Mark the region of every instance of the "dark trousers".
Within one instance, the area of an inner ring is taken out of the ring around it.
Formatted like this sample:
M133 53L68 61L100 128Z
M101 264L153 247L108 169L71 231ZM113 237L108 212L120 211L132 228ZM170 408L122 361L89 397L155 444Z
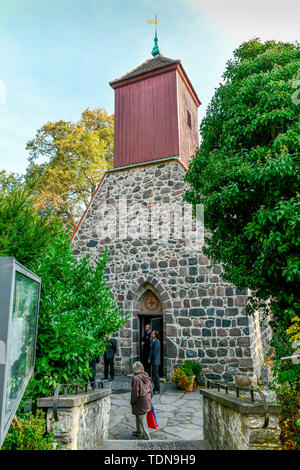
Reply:
M142 356L142 360L141 361L144 367L144 369L150 376L150 365L148 361L150 352L150 349L149 349L145 351L144 350Z
M160 391L159 371L159 365L155 365L151 364L152 375L153 385L154 383L153 391Z
M110 376L113 380L114 378L114 358L109 359L105 357L104 358L104 377L107 378L108 378L108 368L110 371Z
M90 377L90 383L93 389L95 385L96 375L96 361L97 363L96 359L92 361L91 360L90 367L92 369L92 373L93 373L92 377Z

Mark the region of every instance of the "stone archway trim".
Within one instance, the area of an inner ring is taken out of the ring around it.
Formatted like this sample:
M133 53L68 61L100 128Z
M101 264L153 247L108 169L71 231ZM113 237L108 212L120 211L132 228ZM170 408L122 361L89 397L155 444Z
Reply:
M127 293L126 298L127 301L131 301L135 299L137 294L139 290L143 285L148 284L152 285L157 291L159 293L160 299L162 303L165 310L171 309L172 305L169 294L163 285L153 276L149 276L145 277L141 276L137 280L130 288Z

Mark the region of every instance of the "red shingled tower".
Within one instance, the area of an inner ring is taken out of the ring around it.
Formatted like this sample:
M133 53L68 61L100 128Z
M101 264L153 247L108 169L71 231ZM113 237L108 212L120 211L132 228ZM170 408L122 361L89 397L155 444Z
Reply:
M149 60L120 78L109 83L115 91L115 129L114 164L115 168L172 157L177 157L187 166L199 143L198 128L198 118L197 109L201 103L179 60L173 60L159 55Z

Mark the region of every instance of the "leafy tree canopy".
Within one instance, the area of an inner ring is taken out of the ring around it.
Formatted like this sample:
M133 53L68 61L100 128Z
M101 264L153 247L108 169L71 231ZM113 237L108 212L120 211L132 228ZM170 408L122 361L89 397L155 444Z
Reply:
M228 62L223 78L224 82L217 88L201 126L202 143L189 168L186 179L191 185L185 199L194 204L203 203L205 210L205 225L211 230L211 237L207 241L207 252L215 262L222 262L225 272L224 278L242 288L251 288L253 296L249 311L253 311L261 300L271 299L269 305L274 315L273 328L285 333L299 306L299 140L300 128L299 113L300 107L295 95L295 84L300 68L300 53L298 44L270 41L263 43L257 38L241 45L234 53L234 58ZM286 336L280 339L281 345L289 343Z
M73 256L68 234L62 231L55 239L44 258L38 265L35 270L42 279L42 286L37 347L36 370L32 387L34 396L45 395L52 395L58 383L75 383L87 381L91 375L90 362L103 353L107 347L106 335L114 333L123 327L127 320L116 306L110 290L106 284L105 279L106 255L96 261L95 265L91 265L87 257L78 260Z
M99 108L85 110L78 122L67 122L62 120L45 124L38 130L34 139L29 141L26 148L29 152L29 165L26 176L26 184L35 184L35 203L38 210L50 211L61 219L66 227L74 229L77 217L88 203L104 171L112 166L113 160L113 138L114 116L108 114L106 110Z
M1 171L0 176L0 256L11 256L42 278L35 374L26 394L34 398L43 395L51 395L58 383L86 382L91 375L90 362L107 348L104 337L121 329L127 320L116 306L110 290L105 281L106 255L96 261L95 265L90 264L88 258L78 259L74 258L68 231L63 230L61 223L50 215L38 213L34 206L34 190L23 184L22 178Z
M23 184L22 177L12 174L8 174L3 171L0 174L0 256L14 256L21 263L30 269L34 269L39 260L42 259L53 239L59 231L59 226L58 222L54 217L50 218L45 214L38 214L34 207L32 191Z

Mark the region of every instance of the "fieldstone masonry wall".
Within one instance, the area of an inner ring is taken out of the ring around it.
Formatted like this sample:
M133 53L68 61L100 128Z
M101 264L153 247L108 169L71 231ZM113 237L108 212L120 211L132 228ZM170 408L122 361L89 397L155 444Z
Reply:
M269 422L265 428L265 415L264 408L261 402L256 404L219 392L208 390L200 390L203 397L203 425L204 437L210 444L213 449L218 450L281 450L279 420L280 406L269 404Z
M220 276L222 270L221 266L210 267L209 259L202 254L202 247L189 241L184 237L176 240L161 223L161 238L155 238L146 229L150 210L158 206L167 218L170 213L170 204L181 204L186 187L184 180L185 170L178 160L173 159L165 163L137 166L127 170L117 169L106 173L73 239L74 255L78 257L89 255L92 263L104 253L105 245L109 250L107 270L107 280L116 301L124 313L131 316L120 336L118 342L119 347L115 362L117 373L131 373L131 366L134 361L139 359L139 308L141 299L148 290L154 292L159 298L163 306L163 316L164 332L163 336L165 357L164 372L167 377L176 365L187 359L199 360L203 366L204 372L209 379L233 383L235 374L253 375L252 336L250 330L252 320L245 315L247 293L223 281ZM126 200L131 213L129 234L122 238L122 231L125 225L124 216L120 216L120 229L114 238L99 233L99 228L105 228L120 211L120 200ZM140 216L142 235L138 238L133 234L138 221ZM141 207L146 210L141 216ZM176 223L178 217L173 217Z
M55 443L60 445L59 450L98 450L107 438L108 434L108 427L110 415L110 397L111 389L101 389L103 390L92 391L75 395L63 395L58 398L58 415L59 421L55 421L53 415L53 397L42 398L37 400L37 404L38 408L46 409L47 417L47 433L53 432Z

